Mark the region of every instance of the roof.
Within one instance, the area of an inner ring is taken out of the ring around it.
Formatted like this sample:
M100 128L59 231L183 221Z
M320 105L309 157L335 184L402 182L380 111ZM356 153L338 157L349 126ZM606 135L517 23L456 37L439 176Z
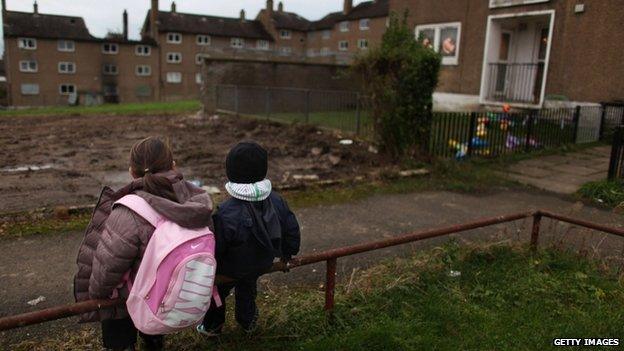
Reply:
M80 17L66 16L11 11L7 11L4 27L4 36L11 37L30 37L52 39L92 40L96 39L88 32L84 19Z
M172 12L159 11L158 19L160 32L173 32L199 34L206 34L214 36L231 37L239 37L243 38L273 40L271 36L264 28L260 22L256 20L242 20L239 18L231 18ZM148 33L150 16L149 10L143 28L143 33Z
M288 29L298 31L305 31L310 30L311 22L295 13L282 11L274 11L272 17L274 25L278 29Z
M375 0L371 1L363 2L355 6L347 15L342 12L334 12L329 14L317 21L312 22L311 25L310 30L316 30L331 29L338 22L368 18L387 17L389 14L389 0Z

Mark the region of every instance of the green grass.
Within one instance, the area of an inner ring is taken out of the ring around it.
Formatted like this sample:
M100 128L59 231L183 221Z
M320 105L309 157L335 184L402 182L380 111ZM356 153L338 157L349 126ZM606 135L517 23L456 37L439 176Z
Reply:
M343 110L341 111L331 111L311 112L306 121L306 115L302 112L273 113L268 117L270 120L289 123L308 123L316 126L350 132L356 132L357 128L357 114L356 110ZM360 116L360 131L364 134L370 133L372 126L372 120L368 111L361 111ZM252 115L254 118L263 119L267 119L266 115Z
M340 283L336 292L336 306L333 318L327 318L323 312L323 292L316 289L282 288L265 292L259 296L261 314L258 330L251 336L244 335L235 325L231 311L224 335L217 341L209 341L190 331L166 337L168 349L183 350L216 349L221 350L469 350L541 350L551 348L552 338L581 337L621 338L624 332L624 284L619 272L573 253L552 248L533 254L520 247L494 246L487 248L460 248L453 242L443 247L407 258L389 260L363 272L338 276ZM16 346L14 350L76 350L96 347L99 332L89 329L82 332ZM460 277L450 277L450 270L461 272Z
M95 106L56 106L36 108L19 109L15 109L0 111L0 118L4 116L24 116L67 115L84 116L109 114L118 115L133 115L176 114L188 112L194 112L201 109L201 103L197 100L191 100L189 101L167 102L135 103L119 104L106 104Z
M6 221L0 224L0 238L10 238L39 235L59 234L80 231L84 231L89 222L91 217L91 213L80 213L82 214L72 215L65 219L54 218L28 219L13 221Z
M597 204L611 208L620 208L624 210L624 180L619 180L611 181L605 180L586 183L579 189L577 194L581 197Z

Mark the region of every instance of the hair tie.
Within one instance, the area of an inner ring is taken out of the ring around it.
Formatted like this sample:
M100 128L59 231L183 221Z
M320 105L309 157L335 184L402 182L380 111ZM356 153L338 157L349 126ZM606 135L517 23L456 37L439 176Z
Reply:
M150 169L148 168L147 167L144 171L144 173L150 173Z

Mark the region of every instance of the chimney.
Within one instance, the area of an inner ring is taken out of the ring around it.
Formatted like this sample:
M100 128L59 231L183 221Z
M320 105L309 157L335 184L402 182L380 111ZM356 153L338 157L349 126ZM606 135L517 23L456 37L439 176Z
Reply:
M177 9L177 6L174 0L171 5L171 11L172 13L176 13Z
M243 23L244 22L246 18L246 14L244 9L241 9L240 14L240 19Z
M267 0L266 3L266 9L269 15L272 15L273 13L274 4L273 0Z
M38 9L38 5L36 0L33 5L33 10L34 14L38 14L39 13Z
M278 4L278 12L283 12L284 8L283 3L281 0Z
M122 19L123 23L123 34L124 40L128 40L128 15L127 10L124 10Z
M150 21L150 35L154 40L158 41L158 25L159 1L157 0L151 0Z
M353 0L344 0L344 3L343 12L345 15L352 11L353 5Z

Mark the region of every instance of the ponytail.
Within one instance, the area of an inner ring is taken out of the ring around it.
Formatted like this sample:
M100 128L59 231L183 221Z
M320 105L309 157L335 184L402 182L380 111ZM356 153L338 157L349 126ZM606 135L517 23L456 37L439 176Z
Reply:
M169 145L158 138L149 137L136 143L133 147L130 154L130 165L134 174L138 177L143 177L143 190L153 195L165 198L175 202L179 202L171 183L167 178L157 173L169 171L173 169L173 155Z

